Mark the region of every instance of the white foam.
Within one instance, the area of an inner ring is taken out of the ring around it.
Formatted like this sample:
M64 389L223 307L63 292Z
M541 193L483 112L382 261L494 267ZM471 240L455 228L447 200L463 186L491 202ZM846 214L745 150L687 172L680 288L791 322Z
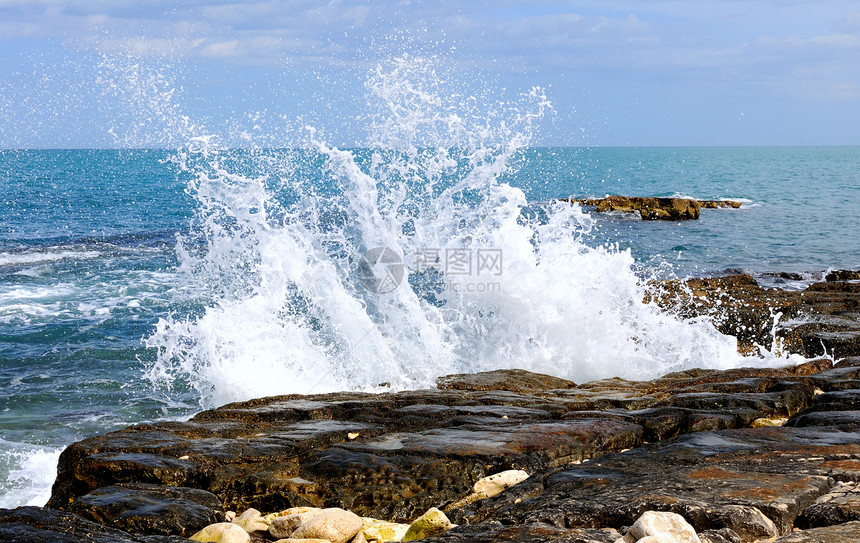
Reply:
M43 286L27 287L19 286L0 292L0 303L11 301L16 302L26 300L37 300L52 299L68 297L78 291L72 284L64 283L47 286Z
M66 259L85 260L99 257L101 253L94 251L47 251L43 252L0 253L0 266L23 265L57 261Z
M588 247L580 241L593 222L578 206L552 204L546 224L523 221L520 211L527 201L521 191L498 181L518 149L527 145L549 102L537 88L515 103L480 112L473 101L457 102L456 93L444 92L430 62L402 57L374 71L369 80L372 160L361 168L353 153L334 148L312 135L306 153L283 154L280 178L269 171L253 176L226 169L212 138L197 139L193 149L180 152L178 162L195 176L190 189L200 205L196 222L209 245L201 252L182 245L178 249L185 277L214 300L198 318L163 318L146 343L160 352L147 375L156 383L168 386L182 380L197 388L204 406L274 394L319 392L374 387L383 381L396 388L432 386L436 377L447 373L518 367L581 381L610 376L643 379L689 367L726 368L769 360L741 360L735 338L721 335L705 320L683 322L642 303L644 290L634 271L630 252ZM404 280L394 292L379 296L363 286L357 263L367 249L384 246L404 257L415 280L414 258L425 248L502 251L503 273L490 277L443 275L447 291L434 293ZM303 178L289 161L301 162L312 150L326 158L325 175L340 188L340 196L316 197L319 178ZM299 203L282 206L273 193L294 189ZM494 284L492 290L468 290L475 281ZM334 228L324 217L341 216L344 223Z
M44 506L50 497L52 486L56 477L58 460L63 448L42 448L31 446L20 445L14 449L5 452L5 463L9 470L8 475L5 481L0 482L0 508L10 508L25 505ZM4 446L11 445L7 442L3 442Z

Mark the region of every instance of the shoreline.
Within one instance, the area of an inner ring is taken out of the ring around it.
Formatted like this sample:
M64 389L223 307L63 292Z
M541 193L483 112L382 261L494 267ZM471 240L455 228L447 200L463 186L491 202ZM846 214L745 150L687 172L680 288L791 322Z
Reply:
M612 541L647 510L679 513L704 537L731 530L745 541L788 534L822 496L847 490L836 483L860 479L860 391L850 388L860 381L860 357L835 364L827 358L780 369L688 370L650 381L601 380L582 384L516 369L442 377L438 389L383 394L353 393L272 397L231 404L200 413L187 422L144 424L77 442L64 452L49 509L0 511L0 536L50 518L58 532L86 519L106 524L111 530L126 529L128 537L98 540L176 543L171 534L187 537L215 521L226 522L228 510L243 511L249 508L276 513L292 507L336 507L381 520L408 522L437 506L459 527L426 541L529 541L538 533L551 540ZM531 477L498 495L471 501L465 499L478 479L513 469L525 470ZM658 497L680 484L690 496L679 502ZM52 541L43 534L25 537L18 531L15 541ZM257 528L251 533L261 541L274 540ZM84 537L68 541L95 541Z
M668 441L696 450L710 462L714 455L702 451L723 440L749 440L751 450L775 439L783 449L767 460L779 472L801 443L809 455L817 436L841 436L840 452L827 451L846 471L830 484L811 484L801 499L788 492L793 501L788 514L775 512L771 503L783 490L760 490L771 498L751 507L749 496L715 516L660 501L647 510L679 512L708 542L734 541L715 533L732 529L745 542L751 534L791 537L792 528L820 528L803 516L819 499L833 492L854 492L839 486L860 478L860 375L860 272L841 269L801 290L765 289L749 274L654 282L650 301L686 317L705 316L717 306L724 318L714 324L722 331L736 331L740 348L778 348L812 358L826 353L829 357L782 369L687 370L649 381L602 380L581 384L516 369L439 378L437 389L377 394L349 393L261 398L202 412L185 422L144 423L75 443L63 452L49 507L0 511L0 535L41 543L63 532L66 541L96 541L75 527L88 520L123 530L98 541L174 542L197 531L202 519L224 521L226 511L253 508L270 513L301 506L338 507L383 520L409 522L433 507L444 508L465 498L478 479L511 469L527 470L531 482L445 512L460 527L428 541L492 541L565 540L602 541L623 533L645 510L611 511L607 501L601 514L580 512L578 520L548 512L543 504L533 511L509 516L567 479L589 481L591 469L605 470L615 462L638 462L672 456ZM641 498L642 484L609 478L609 485ZM725 485L738 479L721 472L712 477ZM754 508L745 512L742 523L734 513L738 507ZM781 326L773 322L774 311L786 317ZM625 477L647 477L646 461L642 473L628 473ZM100 525L86 525L90 535ZM758 518L754 531L746 525ZM497 522L514 528L499 530Z

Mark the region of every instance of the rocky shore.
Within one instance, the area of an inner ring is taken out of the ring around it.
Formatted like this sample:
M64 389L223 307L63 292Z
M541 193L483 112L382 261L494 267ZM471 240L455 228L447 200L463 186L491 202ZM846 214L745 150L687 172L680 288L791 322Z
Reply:
M721 332L738 338L740 353L755 354L761 349L802 355L810 358L826 355L838 358L860 355L860 271L838 270L827 273L821 281L813 282L801 290L794 289L762 288L751 275L739 274L717 277L655 282L646 299L684 318L709 317ZM797 282L803 278L799 274L772 274L771 279L777 282Z
M505 541L610 542L697 541L708 543L759 541L798 542L860 540L860 329L860 273L843 270L801 290L764 289L746 275L655 284L648 300L687 316L719 314L718 328L738 336L740 350L781 349L817 358L800 365L777 369L687 370L644 382L612 378L583 384L515 369L439 378L437 389L382 394L352 393L277 396L227 405L200 413L188 421L142 424L72 444L60 457L57 478L48 507L0 510L0 540L22 542L174 543L209 537L198 532L214 525L238 535L236 541L300 541L297 536L328 534L322 541L388 541L406 537L430 542ZM326 531L332 523L345 528L338 535ZM418 518L431 528L410 528Z

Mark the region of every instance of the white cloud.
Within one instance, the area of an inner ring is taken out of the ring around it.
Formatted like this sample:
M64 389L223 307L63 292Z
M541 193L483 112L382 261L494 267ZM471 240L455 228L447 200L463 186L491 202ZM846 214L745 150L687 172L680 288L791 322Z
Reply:
M860 34L860 13L848 13L840 17L834 26L839 31L849 33L855 33Z

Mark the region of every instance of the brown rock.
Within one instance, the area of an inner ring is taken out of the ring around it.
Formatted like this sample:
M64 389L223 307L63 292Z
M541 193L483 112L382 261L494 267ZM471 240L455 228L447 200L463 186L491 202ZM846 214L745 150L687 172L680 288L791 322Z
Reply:
M687 220L699 218L699 205L695 200L682 198L654 198L640 197L608 196L597 203L598 212L618 211L623 212L638 212L643 220Z
M774 541L774 543L855 543L860 540L860 521L852 522L826 527L807 530L786 535Z
M519 369L508 369L468 374L455 374L442 377L437 380L438 389L455 390L466 390L479 391L502 390L514 392L531 392L558 389L568 389L577 387L574 382L564 379L548 375L531 372Z
M860 283L832 282L815 283L802 292L761 288L751 276L743 274L722 277L654 282L645 299L646 303L656 303L660 308L684 318L709 317L720 332L738 337L738 350L743 353L757 353L760 348L804 355L810 358L825 355L840 358L860 355Z
M525 487L515 486L496 497L473 504L464 510L450 512L454 522L479 524L494 521L514 525L540 522L567 528L619 527L629 525L646 510L668 511L680 514L699 531L730 529L746 540L772 537L790 532L795 518L831 489L833 476L848 481L860 476L860 435L857 431L831 428L792 428L777 427L700 433L682 436L669 441L599 458L581 465L533 476Z
M741 208L741 202L725 200L697 200L685 198L639 197L631 197L614 195L603 198L573 199L575 198L562 199L564 201L575 202L585 206L596 207L598 212L618 211L620 212L639 213L643 220L681 220L698 219L700 214L700 208Z
M70 507L70 511L83 517L105 525L140 534L170 534L189 536L209 525L224 520L220 497L206 491L192 488L174 487L136 483L128 483L97 489L75 500Z
M741 207L742 202L729 200L697 200L699 207L704 209L725 208L731 208L736 209Z
M825 277L825 281L855 281L860 280L860 270L837 270L828 273Z
M414 391L380 394L348 393L263 398L202 412L189 421L141 425L74 443L62 454L51 506L66 508L97 489L131 482L168 487L189 481L216 495L230 510L282 511L302 506L337 507L370 517L410 521L431 507L446 507L469 493L474 481L503 470L522 469L534 475L497 495L452 509L452 521L487 525L500 522L513 541L551 523L557 536L562 530L627 527L647 509L683 514L699 531L730 529L745 536L771 534L767 520L782 534L796 516L832 487L832 480L860 480L860 453L846 445L857 438L855 381L860 382L860 367L825 369L829 362L817 361L803 367L679 371L648 382L607 379L579 385L521 371L488 372L473 379L457 375L441 382L460 383L463 389ZM741 430L759 419L784 417L813 406L781 427ZM841 417L813 419L820 413L833 413L838 408ZM666 444L641 445L678 436ZM827 390L814 402L816 389Z
M845 482L837 485L827 494L818 498L815 503L804 511L796 520L795 526L805 529L840 524L852 521L860 521L860 490L855 482Z

